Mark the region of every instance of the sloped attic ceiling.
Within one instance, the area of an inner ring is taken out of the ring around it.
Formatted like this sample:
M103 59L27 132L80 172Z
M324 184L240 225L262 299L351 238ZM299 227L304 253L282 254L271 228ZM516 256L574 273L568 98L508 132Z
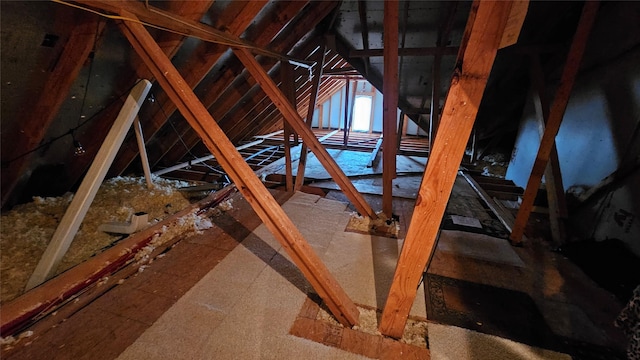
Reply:
M38 195L57 195L74 188L90 164L122 104L122 99L137 79L152 77L119 30L114 20L56 2L2 2L2 203L4 208ZM234 34L256 45L301 60L315 61L322 42L326 43L325 70L354 67L381 91L381 56L366 57L368 51L382 50L382 1L280 1L160 1L156 2L116 1L102 2L113 8L135 6L166 11L173 22L188 19ZM231 140L235 143L282 127L281 116L269 99L226 46L147 27L158 43ZM400 59L400 107L423 128L428 128L435 52L442 51L440 104L444 98L470 5L469 1L400 1L400 46L409 49ZM153 101L145 101L140 117L152 166L163 167L180 162L189 151L200 157L205 149L159 86L153 85ZM521 108L521 98L510 95L509 107L502 107L505 95L514 91L508 87L522 79L523 57L511 49L499 54L487 91L493 95L485 98L491 104L492 116L478 115L485 134L492 134L505 123L517 123L511 115ZM531 3L521 40L526 44L545 44L551 33L555 44L564 45L574 26L581 3ZM138 171L137 147L131 131L110 170L109 176ZM309 71L299 66L295 71L298 112L305 117L310 90ZM279 59L258 55L261 66L276 80L280 79ZM327 76L321 86L321 93L335 89L339 81ZM81 142L87 152L83 157L73 156L74 140ZM91 1L76 1L76 5L91 7ZM543 20L546 27L531 26ZM516 95L525 98L521 89Z

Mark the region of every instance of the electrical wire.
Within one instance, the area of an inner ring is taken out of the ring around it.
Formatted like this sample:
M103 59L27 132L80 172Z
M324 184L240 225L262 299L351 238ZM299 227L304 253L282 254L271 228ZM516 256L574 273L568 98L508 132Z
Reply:
M310 63L304 60L299 60L289 56L255 46L241 40L221 31L214 32L210 30L199 28L190 23L178 18L172 16L164 12L158 11L148 5L148 3L145 4L147 10L153 13L170 19L176 22L193 28L199 31L205 32L218 39L206 39L200 36L171 29L143 21L136 18L132 18L120 15L111 15L79 5L60 0L50 0L54 2L89 12L110 19L128 21L136 23L153 28L173 33L187 37L194 37L202 41L239 48L246 48L252 50L257 53L278 59L287 61L293 64L310 69L316 63Z
M66 132L60 135L56 136L34 148L23 153L9 160L2 162L3 166L7 165L26 156L39 150L43 148L49 147L54 142L66 136L71 135L76 131L91 121L112 105L121 100L124 96L129 94L134 87L141 81L137 81L137 82L102 109L76 126L71 128Z

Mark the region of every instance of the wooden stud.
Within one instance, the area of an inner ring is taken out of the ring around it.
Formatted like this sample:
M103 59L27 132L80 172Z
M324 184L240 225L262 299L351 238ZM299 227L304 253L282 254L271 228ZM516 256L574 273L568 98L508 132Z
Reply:
M439 133L433 145L433 149L423 177L413 214L395 272L389 295L384 308L379 329L382 334L396 338L401 338L409 312L414 300L421 277L435 248L438 231L459 167L497 51L511 6L511 2L495 1L475 1L472 6L463 41L462 50L457 63L462 65L454 74L443 112Z
M549 161L545 170L545 176L549 213L550 225L553 242L558 246L564 244L566 235L563 218L566 216L567 211L561 172L555 140L551 150ZM540 61L539 56L531 55L531 61L530 72L532 87L532 95L539 127L539 133L542 138L549 113L549 107L545 95L544 75Z
M73 198L54 233L52 238L36 267L26 286L26 291L34 288L53 276L59 264L72 242L104 178L137 114L147 94L151 87L151 83L147 80L142 80L133 89L127 98L125 103L80 186Z
M399 1L395 0L384 1L384 45L383 102L383 190L382 209L387 218L391 218L393 214L393 180L396 176L397 122L398 96L399 89L398 66L398 40Z
M144 27L138 23L125 21L119 24L122 31L135 50L155 75L158 82L176 104L180 112L202 138L204 143L216 157L218 161L242 194L275 237L279 241L306 278L324 301L337 320L344 325L350 327L358 323L359 311L338 283L328 271L313 249L304 239L298 230L241 156L191 89L185 85L184 80ZM133 14L123 13L128 17L133 17ZM282 101L286 101L281 92Z
M133 125L136 138L138 145L140 155L144 174L147 185L147 188L152 189L153 187L153 183L146 150L143 132L140 121L138 116L136 116Z
M285 94L289 101L289 105L296 109L297 103L295 97L295 84L294 73L291 64L281 60L280 65L281 82L282 92ZM285 168L285 187L287 191L292 192L294 191L293 175L292 170L291 147L291 140L292 130L285 120L283 120L284 136Z
M309 129L311 128L313 117L316 107L316 103L320 86L324 64L325 56L325 47L324 42L322 42L318 51L317 56L316 64L314 69L311 87L311 93L309 99L309 104L307 110L306 124ZM308 149L306 142L303 142L299 158L295 186L296 191L300 190L304 182L304 177L307 159ZM321 118L323 112L319 111L319 118Z
M349 102L350 84L350 80L345 78L344 101L344 114L343 137L343 146L347 146L349 134L349 127L348 129L349 121L348 122L349 115ZM355 103L355 98L354 101Z
M311 130L306 125L297 112L291 106L284 95L273 81L262 68L248 49L244 48L232 49L236 55L268 95L287 121L308 145L320 162L359 212L374 219L378 217L374 211L362 196L356 189L339 166L317 139Z
M77 24L73 29L52 72L48 74L42 89L55 89L55 91L41 91L39 97L30 107L31 111L25 111L25 116L22 120L20 129L23 133L18 136L8 137L3 146L3 161L10 161L7 167L2 169L1 203L3 207L28 167L30 155L17 157L41 144L46 133L68 95L70 89L88 57L93 47L97 36L96 31L100 33L104 27L104 22L99 22L99 18L91 14L80 13L76 20Z
M429 142L430 149L435 139L440 120L440 79L441 56L435 56L433 65L432 74L432 92L430 110Z
M521 239L539 189L542 177L547 165L553 145L564 115L579 68L591 29L596 17L599 6L599 1L587 1L584 5L582 12L566 61L549 115L548 119L532 169L510 238L513 244L521 244Z

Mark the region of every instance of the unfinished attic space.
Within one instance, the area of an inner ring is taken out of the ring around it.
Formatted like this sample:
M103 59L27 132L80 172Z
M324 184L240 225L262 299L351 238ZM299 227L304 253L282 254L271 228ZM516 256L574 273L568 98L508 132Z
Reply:
M639 359L640 319L640 1L338 1L222 0L162 1L122 0L54 0L50 1L1 1L1 119L0 358L5 359L534 359Z

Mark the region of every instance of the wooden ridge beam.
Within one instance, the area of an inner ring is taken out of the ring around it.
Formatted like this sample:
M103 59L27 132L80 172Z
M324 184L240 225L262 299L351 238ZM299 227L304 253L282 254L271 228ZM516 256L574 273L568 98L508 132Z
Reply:
M389 294L383 312L379 329L383 335L397 338L401 337L423 273L434 250L439 229L457 174L465 149L504 30L511 8L511 3L502 1L475 1L472 5L457 63L461 66L456 71L453 76L449 93L445 102L439 133L435 140L429 161L425 170L411 221L398 262Z
M361 195L355 188L335 161L317 139L313 133L306 125L297 112L292 107L273 81L256 60L249 50L245 49L239 49L233 48L234 53L241 61L282 113L285 119L302 138L318 159L356 208L363 216L368 216L374 219L378 217L375 212Z
M283 246L294 262L327 305L332 314L344 325L350 327L358 323L359 311L342 288L329 272L299 231L241 156L191 89L185 85L184 80L142 25L133 22L125 21L118 25L135 50L150 68L156 77L158 82L171 97L182 114L198 133L242 194L275 237ZM129 18L135 15L125 13Z
M19 136L9 137L2 145L2 157L7 166L2 168L1 175L1 205L5 205L18 185L28 167L30 155L18 157L41 144L47 131L57 115L61 106L65 101L72 86L94 46L95 40L104 27L104 22L100 22L97 16L82 12L77 14L74 20L77 24L73 29L52 71L46 75L43 89L55 89L55 91L41 91L39 96L31 106L32 111L25 111L25 115L20 124Z
M579 68L589 35L597 14L599 6L599 1L587 1L584 5L582 12L567 58L553 102L537 154L514 225L510 238L513 244L520 244L522 236L532 210L534 201L536 196L554 144L556 136L560 127Z
M382 209L387 218L391 218L393 214L393 180L396 176L397 124L397 118L399 87L398 63L399 23L399 1L395 0L389 0L384 2L384 32L383 41L384 43L383 100L383 190Z

